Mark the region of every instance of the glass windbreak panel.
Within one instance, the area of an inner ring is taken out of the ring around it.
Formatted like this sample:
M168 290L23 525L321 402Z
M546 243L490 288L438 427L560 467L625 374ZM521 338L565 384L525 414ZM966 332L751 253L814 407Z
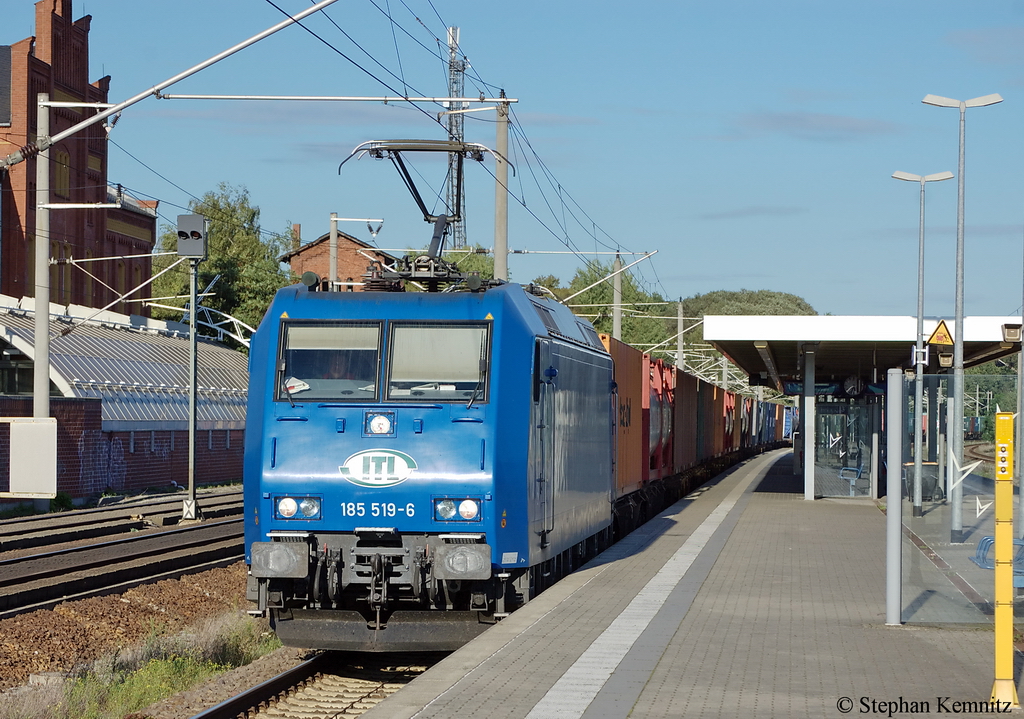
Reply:
M487 369L489 334L487 324L447 323L405 325L396 323L392 325L387 390L387 399L401 401L456 401L482 403L487 401Z
M362 401L376 399L380 348L380 325L376 323L289 324L285 325L282 347L282 362L279 374L278 399L286 401Z
M865 397L835 401L823 401L831 398L818 398L815 408L815 495L825 497L874 497L874 488L877 484L877 469L874 458L880 440L876 435L875 423L882 410L881 405L871 397Z
M1017 412L1016 369L1012 360L994 362L977 369L968 368L964 376L962 425L955 417L955 379L947 375L923 375L920 407L916 406L917 387L913 378L903 383L899 470L893 477L898 482L886 499L890 508L900 501L904 534L902 540L902 621L909 623L934 623L981 624L992 621L989 614L997 599L994 581L996 512L1010 512L1009 508L1000 506L996 490L997 481L1011 484L1000 499L1012 505L1019 496L1018 479L1000 479L996 464L995 424L996 412ZM1018 522L1007 559L1012 559L1014 577L1020 577L1024 566L1020 551L1021 528ZM920 463L914 456L920 440ZM888 458L890 472L896 459ZM954 584L950 577L962 580Z

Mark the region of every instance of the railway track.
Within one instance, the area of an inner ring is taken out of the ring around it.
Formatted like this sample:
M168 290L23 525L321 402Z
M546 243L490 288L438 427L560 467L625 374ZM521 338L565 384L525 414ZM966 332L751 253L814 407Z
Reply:
M51 608L60 602L122 592L134 586L162 579L177 578L184 574L231 564L243 557L243 527L241 517L186 526L174 529L137 534L114 540L31 555L0 560L0 619L35 610Z
M181 518L182 502L181 494L132 501L90 509L4 520L0 520L0 553L102 538L152 528L175 524ZM243 510L241 492L238 488L224 492L201 493L198 498L201 511L207 520L241 515Z
M424 653L412 655L367 655L325 652L273 678L196 715L191 719L234 719L238 717L262 717L278 719L312 719L318 717L354 717L362 714L421 674L443 657L441 653Z
M965 456L973 461L981 461L994 462L994 446L986 443L977 443L969 444L965 443L964 448L964 452Z

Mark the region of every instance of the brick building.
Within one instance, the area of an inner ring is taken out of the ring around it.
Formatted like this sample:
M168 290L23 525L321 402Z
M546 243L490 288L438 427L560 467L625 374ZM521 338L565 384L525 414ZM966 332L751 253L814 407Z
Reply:
M51 101L101 103L108 102L109 75L90 84L88 77L90 15L72 22L72 0L41 0L36 3L36 35L0 48L0 154L6 155L35 140L37 129L37 95L46 92ZM51 265L51 302L101 308L151 276L151 257L156 238L156 203L124 197L121 209L61 209L51 211L49 246L51 258L117 258L87 265L99 282L72 265ZM102 123L96 123L50 148L50 189L37 198L35 157L0 172L0 294L16 297L34 297L35 208L39 200L51 203L111 203L122 193L108 186L106 132ZM73 126L95 111L90 108L50 107L50 136ZM142 313L141 304L121 304L117 309Z
M396 258L378 249L339 230L337 256L338 278L341 283L360 283L369 265L376 261L391 265L395 264ZM296 248L280 257L279 261L288 263L295 275L301 277L304 272L313 271L323 279L329 278L330 262L330 234L328 233L309 243ZM343 285L342 290L362 290L358 285Z
M57 419L57 489L79 500L110 490L133 491L188 482L189 327L148 319L137 295L86 322L86 318L151 277L157 226L157 203L137 200L108 183L107 130L99 122L50 147L50 187L36 192L36 157L0 171L0 417L31 416L35 348L34 344L36 204L119 204L117 208L51 209L48 243L50 258L83 260L105 258L79 267L66 263L50 265L50 414ZM90 15L73 20L72 0L41 0L35 3L35 36L0 47L0 155L6 155L37 140L39 93L46 93L52 102L107 103L110 77L88 82ZM240 480L247 390L246 357L204 338L199 343L197 481ZM85 120L95 108L49 107L50 137ZM10 477L9 424L0 421L0 491L7 491Z

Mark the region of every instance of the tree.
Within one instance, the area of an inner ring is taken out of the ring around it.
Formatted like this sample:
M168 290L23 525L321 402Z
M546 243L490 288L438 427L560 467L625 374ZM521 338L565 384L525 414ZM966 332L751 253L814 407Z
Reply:
M458 266L459 270L467 273L478 272L483 279L494 279L494 257L478 244L471 247L464 248L469 252L457 251L447 251L443 253L444 259Z
M1011 355L1004 358L988 362L977 366L965 368L964 387L965 402L964 413L966 417L980 416L984 418L982 436L985 441L994 441L995 416L997 408L1002 411L1015 411L1017 403L1017 387L1016 389L1018 355ZM947 387L947 393L951 388L951 382Z
M675 334L676 312L674 303L669 305L660 294L643 291L627 271L621 275L623 312L622 325L622 341L642 349L661 343ZM570 305L592 305L573 307L575 313L588 318L599 332L611 334L612 330L613 279L609 279L577 295L570 301ZM556 293L563 297L569 296L609 275L613 271L611 262L592 261L577 271L567 291ZM537 279L558 282L556 278L549 276Z
M742 289L738 291L721 290L692 296L683 300L684 317L702 318L706 315L818 315L813 307L803 299L793 294L766 290L753 291ZM687 342L703 342L703 324L691 332L687 332Z
M189 212L202 215L210 220L208 240L208 258L198 266L198 287L200 292L219 275L211 296L200 300L204 306L229 314L254 327L261 321L276 291L291 281L290 273L283 269L277 258L287 250L287 238L261 232L259 221L260 209L252 204L247 188L221 183L216 189L189 203ZM189 295L189 270L186 262L154 281L153 297ZM159 240L159 251L177 251L176 228L166 227ZM154 273L167 267L177 259L173 254L154 258ZM154 315L166 319L180 319L180 314L167 310L154 310ZM184 305L187 300L163 302Z
M536 277L532 282L532 284L542 287L550 291L555 297L561 301L572 294L571 289L567 287L562 287L560 279L551 274Z

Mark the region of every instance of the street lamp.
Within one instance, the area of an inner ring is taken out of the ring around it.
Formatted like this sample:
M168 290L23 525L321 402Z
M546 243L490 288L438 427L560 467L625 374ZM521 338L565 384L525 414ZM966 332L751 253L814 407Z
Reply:
M924 239L925 217L925 186L927 182L947 180L952 178L953 174L949 171L923 176L896 170L891 177L896 179L920 183L920 214L919 229L917 327L914 353L915 391L914 425L915 429L914 444L914 472L913 517L923 516L922 503L922 452L923 438L922 415L923 393L923 374L926 366L923 334L924 292ZM936 408L930 408L930 412L936 412Z
M958 470L963 464L964 371L963 347L964 325L964 182L965 110L969 107L983 107L1001 102L1003 98L998 94L992 94L965 101L961 101L929 94L921 101L932 106L958 108L960 113L959 140L957 227L956 281L955 286L955 327L953 367L954 372L952 451ZM963 543L962 495L962 483L952 482L949 494L951 509L951 543Z

